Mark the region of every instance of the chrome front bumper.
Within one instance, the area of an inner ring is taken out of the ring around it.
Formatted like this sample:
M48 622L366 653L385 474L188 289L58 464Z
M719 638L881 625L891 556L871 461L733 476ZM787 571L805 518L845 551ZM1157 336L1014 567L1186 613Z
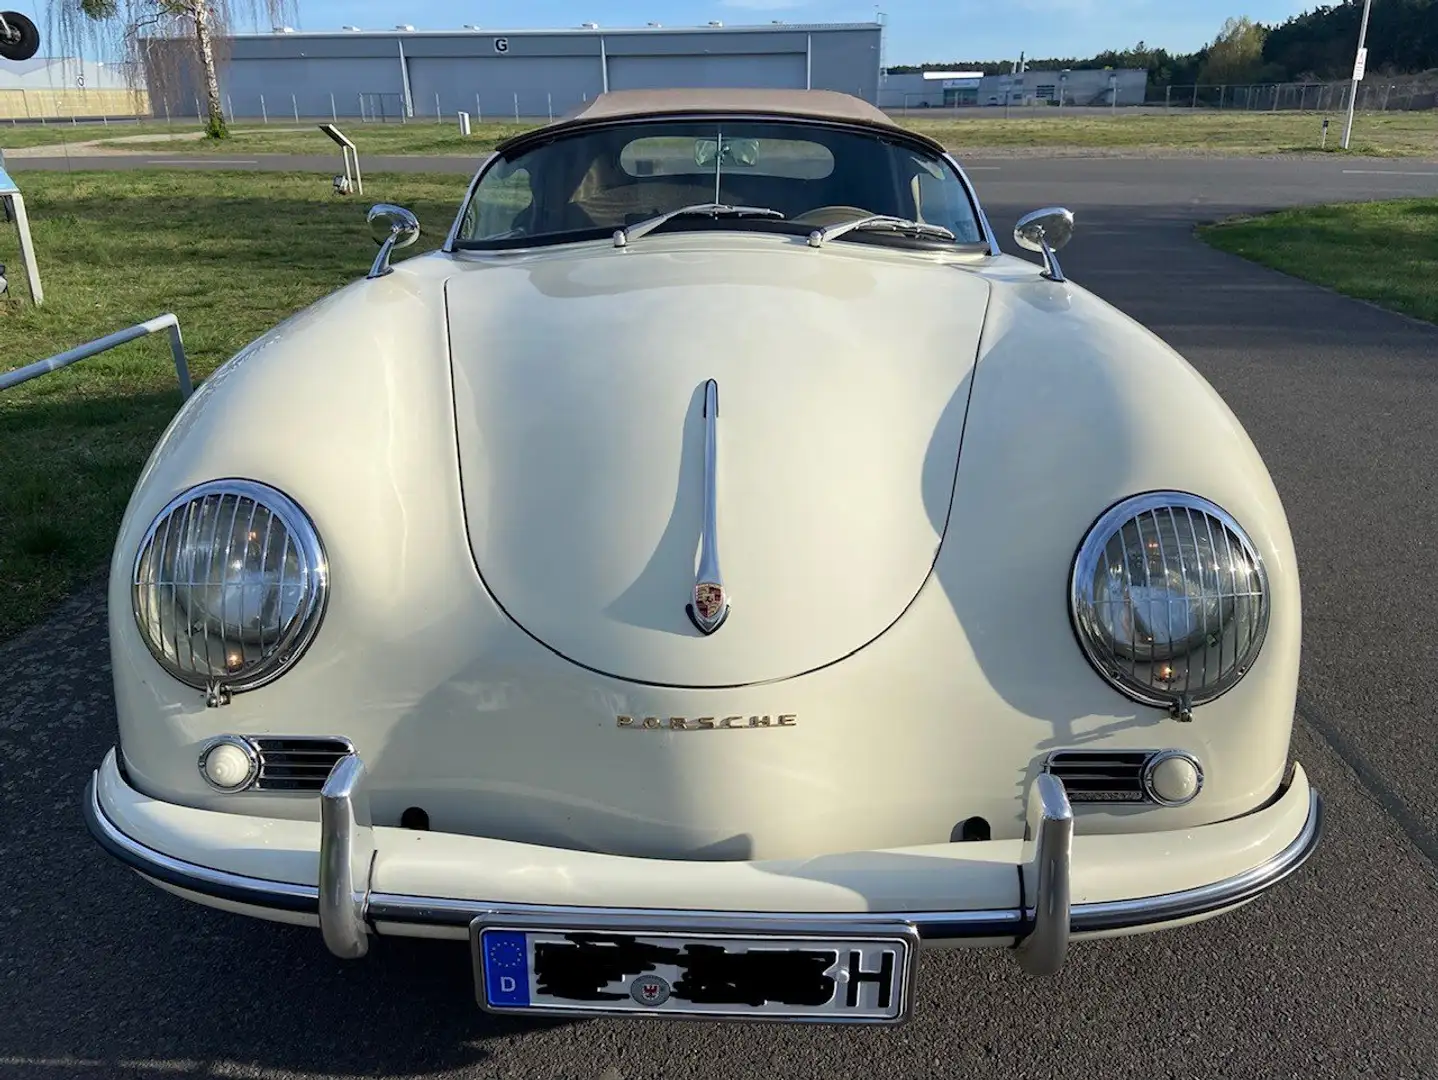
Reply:
M695 929L753 916L758 912L488 902L373 890L378 851L366 793L366 768L359 755L353 753L337 762L321 794L317 886L270 880L203 865L165 853L123 831L103 808L98 771L86 791L85 817L93 836L110 854L152 880L196 897L235 906L316 919L328 949L342 959L363 957L377 925L464 929L479 915L568 915L581 927L587 919L617 915L684 917ZM1063 966L1071 937L1131 932L1208 916L1250 901L1297 870L1315 849L1321 830L1322 804L1316 791L1308 789L1306 816L1290 842L1260 863L1201 886L1129 899L1073 903L1074 817L1061 779L1048 773L1038 775L1028 793L1026 837L1017 869L1020 904L1016 909L763 913L768 920L809 929L877 918L908 922L927 943L960 941L1010 943L1023 970L1034 975L1054 974ZM1284 787L1271 805L1291 793Z

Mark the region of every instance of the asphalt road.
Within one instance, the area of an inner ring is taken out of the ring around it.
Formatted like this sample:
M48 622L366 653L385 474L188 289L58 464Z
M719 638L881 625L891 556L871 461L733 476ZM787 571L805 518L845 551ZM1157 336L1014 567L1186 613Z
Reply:
M1031 981L1004 953L926 954L915 1020L894 1031L596 1022L535 1024L489 1018L474 1008L467 952L458 945L381 941L364 962L332 960L316 932L265 925L187 905L153 889L106 858L88 838L78 812L84 778L111 742L114 722L100 590L80 595L51 622L0 649L0 1077L584 1077L957 1077L1433 1077L1438 1070L1438 709L1420 677L1438 669L1438 497L1438 331L1212 251L1191 238L1191 224L1230 212L1321 200L1438 193L1438 164L1273 160L1005 160L975 163L974 177L1002 235L1023 210L1061 202L1077 211L1080 232L1062 257L1067 272L1174 343L1217 386L1245 424L1273 472L1291 518L1305 590L1305 652L1294 750L1327 800L1326 838L1307 868L1255 905L1184 931L1077 946L1060 977ZM1174 411L1173 439L1185 438L1179 404L1154 397L1153 408Z

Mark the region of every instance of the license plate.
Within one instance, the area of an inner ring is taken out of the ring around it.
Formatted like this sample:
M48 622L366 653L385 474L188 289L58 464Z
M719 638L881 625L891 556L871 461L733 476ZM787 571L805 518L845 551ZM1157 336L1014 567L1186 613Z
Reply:
M638 1014L666 1017L892 1024L908 1019L919 940L910 923L835 923L762 920L727 920L722 923L637 914L591 919L568 916L508 918L498 913L476 919L470 926L479 1006L495 1013Z

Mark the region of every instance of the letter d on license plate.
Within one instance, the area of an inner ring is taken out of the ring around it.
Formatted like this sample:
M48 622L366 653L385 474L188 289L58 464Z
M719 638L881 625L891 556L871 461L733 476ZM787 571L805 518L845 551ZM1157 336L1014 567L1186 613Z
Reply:
M700 917L621 915L595 917L494 912L470 924L479 1005L489 1012L589 1015L633 1014L676 1017L893 1024L908 1018L919 942L916 930L906 923L749 918L717 921Z

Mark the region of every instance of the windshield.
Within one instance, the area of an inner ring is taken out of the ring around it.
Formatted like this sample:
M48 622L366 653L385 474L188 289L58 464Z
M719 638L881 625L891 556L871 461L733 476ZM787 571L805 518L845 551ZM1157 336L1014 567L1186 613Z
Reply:
M939 248L983 243L984 239L970 196L955 170L942 158L925 149L883 136L796 122L676 120L588 129L526 149L520 148L492 164L476 187L455 238L462 249L496 249L597 238L690 205L717 204L771 209L784 216L684 215L663 224L664 231L726 229L807 234L814 230L867 215L886 215L941 226L954 233L954 241L882 231L857 231L844 234L844 241Z

